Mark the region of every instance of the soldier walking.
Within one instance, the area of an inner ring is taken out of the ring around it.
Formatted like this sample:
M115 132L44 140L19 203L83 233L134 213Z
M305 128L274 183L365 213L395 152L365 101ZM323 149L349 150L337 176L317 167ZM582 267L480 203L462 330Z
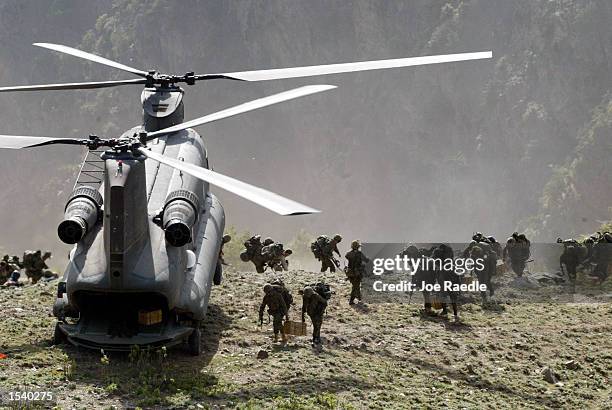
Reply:
M315 257L322 262L321 272L325 272L328 268L331 272L335 272L337 267L339 267L339 261L334 256L335 252L340 258L341 254L337 246L342 240L341 235L337 234L331 239L324 235L319 236L311 245L311 249Z
M303 291L302 318L302 322L305 322L305 314L307 313L311 320L313 327L312 346L319 345L321 344L320 332L323 320L323 316L327 306L327 300L313 289L311 286L306 286Z
M261 326L263 323L263 316L265 308L268 307L268 313L273 319L274 342L278 342L278 334L280 333L282 338L282 342L286 343L286 337L282 328L283 317L288 318L288 307L281 293L275 290L273 285L269 283L263 286L264 296L259 309L259 321Z
M345 270L346 275L352 286L349 302L350 305L354 305L354 300L357 299L361 302L362 299L361 294L361 282L365 272L365 265L370 261L360 250L361 245L358 239L351 242L351 250L345 256L348 261L348 264Z

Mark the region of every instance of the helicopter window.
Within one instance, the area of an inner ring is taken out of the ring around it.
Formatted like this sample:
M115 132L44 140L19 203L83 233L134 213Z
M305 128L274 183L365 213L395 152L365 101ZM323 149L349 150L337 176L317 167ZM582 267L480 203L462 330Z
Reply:
M154 104L152 105L154 113L155 112L165 112L169 106L168 104Z

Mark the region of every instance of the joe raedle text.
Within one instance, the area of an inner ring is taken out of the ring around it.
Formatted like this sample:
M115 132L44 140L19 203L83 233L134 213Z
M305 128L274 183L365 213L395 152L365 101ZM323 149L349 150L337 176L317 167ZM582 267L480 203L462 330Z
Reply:
M413 283L405 280L395 283L386 283L381 280L373 281L373 290L377 292L420 292L424 291L433 292L438 292L442 291L447 292L486 292L487 288L486 284L480 283L476 280L468 284L460 283L454 283L450 281L443 281L442 284L438 283L430 284L424 282L420 283Z

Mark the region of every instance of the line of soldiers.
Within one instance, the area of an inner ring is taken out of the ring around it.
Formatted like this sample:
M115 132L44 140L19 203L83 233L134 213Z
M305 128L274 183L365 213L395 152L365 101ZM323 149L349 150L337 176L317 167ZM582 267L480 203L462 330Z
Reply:
M472 240L462 252L463 258L469 258L484 261L481 265L475 265L473 271L477 278L479 283L486 285L486 291L480 291L483 304L487 303L487 290L491 298L494 294L492 278L497 272L499 259L506 261L518 277L522 276L530 256L530 242L525 235L515 232L508 238L504 247L492 236L486 236L477 231L473 236ZM434 268L429 270L422 268L412 275L412 282L418 288L423 289L425 285L433 285L437 283L441 285L446 282L453 284L461 284L464 279L464 275L457 275L451 267L446 268L444 263L437 264L433 263ZM424 314L429 315L435 315L432 308L436 307L442 309L442 315L448 315L447 300L451 302L455 322L459 321L457 303L460 292L452 291L445 291L439 292L440 300L434 298L430 291L423 290L424 306ZM428 249L409 245L399 254L416 260L423 257L442 261L454 258L454 250L446 244L433 245Z
M58 278L57 274L49 270L46 261L52 257L52 252L46 252L43 254L41 250L33 251L28 250L24 254L21 262L18 256L13 256L5 255L0 262L0 285L5 286L20 286L19 280L21 275L21 269L25 270L26 277L34 284L43 278L47 279Z
M268 307L268 313L273 319L274 340L277 341L280 333L283 342L287 341L282 322L283 318L289 319L288 313L293 301L291 294L280 279L275 279L264 286L264 297L260 306L259 313L260 325L263 321L263 315L266 307ZM304 323L306 314L310 317L313 327L312 342L313 346L321 344L320 334L324 313L333 292L328 285L323 282L319 282L305 286L299 293L302 295L302 323ZM369 260L360 249L361 243L355 239L351 244L351 250L345 256L348 262L343 270L351 284L351 292L349 301L352 306L357 298L361 303L361 282L365 272L365 267ZM334 253L341 256L337 245L343 238L339 235L335 235L332 239L322 234L310 245L316 258L322 262L321 272L325 272L328 268L333 273L340 267L340 262L334 257ZM257 271L263 272L263 268Z

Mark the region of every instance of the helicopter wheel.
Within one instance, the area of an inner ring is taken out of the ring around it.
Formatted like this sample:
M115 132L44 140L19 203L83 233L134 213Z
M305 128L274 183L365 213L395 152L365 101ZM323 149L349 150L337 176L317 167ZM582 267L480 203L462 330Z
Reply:
M201 352L201 333L199 329L200 328L195 328L189 337L187 341L188 343L188 350L191 355L195 356L199 356Z
M53 344L55 345L64 344L67 340L66 335L62 332L59 326L59 322L56 322L55 329L54 327Z

